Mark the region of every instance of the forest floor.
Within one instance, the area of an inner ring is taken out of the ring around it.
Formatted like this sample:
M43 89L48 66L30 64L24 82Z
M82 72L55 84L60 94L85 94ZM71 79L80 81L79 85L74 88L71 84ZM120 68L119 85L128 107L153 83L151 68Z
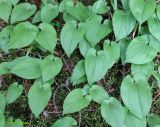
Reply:
M16 77L17 76L10 75L0 76L0 90L5 91L7 90L9 84L10 84L16 81L21 82L25 87L25 91L21 97L14 103L8 106L6 110L7 111L5 115L8 116L12 116L15 118L19 118L26 122L26 127L50 127L54 121L55 122L58 119L62 117L62 110L63 102L66 96L69 92L70 91L76 87L83 88L84 84L73 86L70 84L70 80L71 74L75 65L79 60L83 58L78 50L76 50L70 58L67 57L62 48L60 44L60 42L58 42L54 55L59 57L62 58L63 62L63 69L62 69L60 74L56 77L55 82L54 82L52 91L53 95L51 100L45 110L40 116L40 118L35 118L33 114L32 114L28 104L27 93L29 89L33 82L33 81L24 80ZM109 94L110 95L115 97L119 100L121 100L120 95L120 87L122 80L126 75L130 73L130 65L124 66L120 63L117 63L111 68L107 74L102 80L98 82L98 84L103 86ZM100 105L97 104L92 102L91 105L78 113L71 114L78 122L79 127L109 127L103 119L100 113ZM16 50L12 51L8 54L0 53L0 63L3 62L10 61L18 57L23 56L26 54L27 49L19 49L21 50ZM153 96L154 100L152 106L151 112L158 114L156 115L160 115L160 92L156 87L152 89L154 94ZM63 21L60 21L61 17L54 19L55 24L60 24L56 26L56 29L59 34L63 25ZM32 56L39 57L39 54L42 58L48 54L44 53L43 53L39 50L34 50L31 54ZM40 4L40 0L27 0L30 2L35 3L39 8ZM93 0L83 0L84 4L92 4ZM157 83L151 76L150 81L150 82L155 84ZM4 23L0 21L0 29L4 27L5 25ZM159 60L157 59L160 64L160 58ZM152 85L155 86L157 85Z

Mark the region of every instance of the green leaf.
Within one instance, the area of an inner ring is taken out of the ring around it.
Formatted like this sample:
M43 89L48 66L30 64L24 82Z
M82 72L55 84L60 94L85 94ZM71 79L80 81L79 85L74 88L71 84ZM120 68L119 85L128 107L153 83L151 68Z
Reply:
M149 42L149 46L153 48L156 52L160 52L160 41L159 41L154 37L150 34L145 34L147 35L140 36L145 40L143 41Z
M53 56L47 56L49 57L45 57L41 64L41 69L43 82L45 82L53 78L61 71L62 67L62 60L61 59L57 57L53 58Z
M23 57L19 57L9 62L4 62L2 63L5 68L9 70L10 70L15 66L25 60L30 58L32 57L26 56L21 56Z
M11 34L10 40L9 43L9 49L14 49L21 48L25 47L29 45L33 42L36 37L38 30L38 28L30 23L28 22L22 22L15 26L15 28L14 28L12 33Z
M5 118L3 113L0 109L0 127L4 127L5 125Z
M30 89L28 95L28 100L29 106L32 112L35 116L36 117L38 117L40 114L44 109L47 105L51 97L51 88L50 84L46 83L42 85L40 81L36 80L38 81L35 81L35 82Z
M74 118L70 117L65 117L63 118L62 118L56 121L52 126L53 127L70 127L78 125L77 124L76 120Z
M0 111L3 112L5 111L6 104L6 100L4 95L0 92ZM0 121L0 123L1 123L1 122ZM1 126L0 125L0 127L1 127Z
M0 66L0 75L2 75L10 73L10 70L5 67L6 65L6 63L1 63Z
M149 126L150 127L157 127L159 125L160 127L160 118L156 115L152 113L153 114L149 114L147 117L147 119Z
M32 20L32 23L36 23L41 21L41 11L39 10L34 16Z
M8 89L6 98L7 104L10 104L17 100L19 98L23 91L23 86L18 84L19 83L15 82L11 84Z
M85 81L87 81L87 79L85 69L84 60L79 61L77 64L76 64L74 69L72 73L71 80L71 81L73 84L74 85L81 83Z
M28 58L27 56L23 56L25 57L20 57L10 62L4 62L0 64L0 74L2 75L10 73L10 70L16 65L22 61Z
M14 6L21 0L9 0L11 1L13 6Z
M110 9L110 7L108 7L106 1L104 0L98 0L93 4L92 9L92 11L97 14L102 14L107 13Z
M63 114L67 114L77 112L86 107L90 104L91 98L88 94L87 96L85 90L81 89L75 89L69 93L65 99L63 105Z
M8 53L8 46L10 35L13 30L13 27L11 26L7 26L5 27L4 27L0 33L0 48L3 52Z
M158 4L157 3L156 14L157 16L160 21L160 5Z
M1 19L8 23L9 18L12 10L12 3L8 0L0 0L0 19Z
M125 10L129 10L130 8L129 3L130 5L130 0L121 0L123 7Z
M48 23L52 21L52 20L58 16L59 11L58 4L52 5L54 4L46 4L42 7L41 12L41 18L42 22L47 22Z
M59 11L64 13L66 10L66 2L69 0L64 0L60 2L59 7Z
M69 14L65 12L63 14L63 20L66 22L73 21L71 20L76 20L74 17Z
M41 75L41 70L40 68L41 60L40 60L36 58L31 58L31 57L22 61L16 65L11 69L11 73L16 75L25 79L35 79L40 77Z
M1 33L6 34L4 35L9 37L12 32L14 27L9 25L5 26L2 30Z
M60 39L61 37L60 41L61 39L61 44L64 50L68 57L70 57L70 56L77 46L77 45L82 39L85 31L84 30L82 27L78 27L77 29L77 23L75 22L67 22L63 27L61 32L61 36Z
M143 64L147 63L151 61L156 57L157 53L158 52L154 50L149 44L150 42L143 38L143 36L139 36L139 37L134 38L130 43L127 49L126 56L126 58L125 62L136 64Z
M54 51L54 49L56 45L57 39L57 35L55 30L53 26L49 24L45 23L41 23L39 26L40 30L37 35L36 39L35 39L38 43L39 44L45 49L51 52L52 54Z
M92 85L90 89L89 88L89 93L94 101L100 104L102 104L103 101L108 99L109 97L109 96L105 89L102 87L98 85Z
M91 84L98 81L103 78L107 71L108 71L109 67L107 66L108 64L107 65L106 55L105 51L101 51L97 52L97 56L96 54L96 50L94 49L90 49L87 54L85 58L85 69L87 77L87 79L89 83L90 84ZM92 54L89 53L92 52Z
M156 15L153 16L148 20L148 24L149 30L154 37L160 41L160 33L158 31L160 28L160 22Z
M140 24L144 23L149 17L150 19L150 16L152 16L156 7L156 3L155 0L130 0L130 8L133 14Z
M110 125L114 127L123 127L124 121L124 115L122 106L119 101L112 97L111 97L107 100L103 101L103 103L101 105L101 114L105 121Z
M36 6L29 3L20 3L22 4L15 5L12 12L11 17L11 22L12 24L19 21L23 21L27 19L32 16L35 12L36 10Z
M120 46L115 42L111 42L108 40L106 40L103 45L103 50L105 51L107 59L106 62L107 60L107 64L108 68L111 68L115 62L117 62L120 56Z
M92 48L91 44L89 43L85 37L79 42L79 49L81 53L83 56L84 57L85 57L89 49Z
M120 49L120 56L122 63L124 63L126 58L126 54L127 48L130 42L131 41L127 38L125 38L119 41Z
M146 119L147 118L141 119L139 118L126 109L124 109L125 117L125 126L128 127L146 127L147 124Z
M70 0L66 1L66 9L69 14L81 22L87 21L85 20L90 17L92 14L93 13L80 2L77 2L75 6L74 3L74 2Z
M0 75L3 75L11 73L10 72L10 70L6 68L5 67L5 63L1 63L0 66Z
M101 39L102 39L109 34L112 30L111 26L111 22L109 20L105 20L103 24L101 24L100 20L99 22L95 20L91 21L93 20L86 22L85 26L86 30L85 37L86 35L86 38L90 43L92 47L95 47L97 43L99 43Z
M142 119L147 115L150 110L150 109L152 102L152 96L151 89L146 79L139 76L136 76L139 78L133 79L129 74L123 81L121 85L121 96L124 103L129 110L138 117Z
M148 78L153 74L154 70L154 63L153 62L149 62L149 63L139 65L133 64L131 64L131 68L132 74L133 75L137 73L141 73L142 74L147 78Z
M136 22L136 21L130 11L129 12L127 11L120 10L116 10L113 15L113 19L112 20L113 24L113 28L115 36L117 41L129 35L133 30L135 26Z
M9 117L6 122L5 127L23 127L23 123L21 119L15 119L14 121L13 117Z

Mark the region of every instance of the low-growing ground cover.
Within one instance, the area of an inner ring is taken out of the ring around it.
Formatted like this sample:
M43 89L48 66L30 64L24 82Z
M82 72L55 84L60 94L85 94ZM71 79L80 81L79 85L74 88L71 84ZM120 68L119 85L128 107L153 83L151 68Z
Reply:
M30 0L26 1L18 0L0 0L0 63L0 127L9 127L13 126L20 127L25 126L30 127L34 126L41 127L70 127L74 126L85 127L147 127L160 127L160 59L160 36L159 32L160 24L160 8L159 1L151 0L85 0L65 0L61 1L51 0Z

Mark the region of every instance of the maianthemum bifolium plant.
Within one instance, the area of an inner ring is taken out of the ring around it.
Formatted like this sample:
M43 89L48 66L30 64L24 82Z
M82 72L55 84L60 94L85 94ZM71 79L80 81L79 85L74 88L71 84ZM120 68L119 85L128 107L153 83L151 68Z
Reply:
M52 95L51 89L55 77L62 69L62 59L53 55L58 39L67 56L70 57L76 48L79 48L80 52L83 57L83 59L76 64L72 73L70 82L72 85L85 84L83 88L77 88L71 91L66 97L63 104L63 117L55 122L50 126L55 127L69 127L78 126L76 121L70 114L80 111L90 105L91 101L98 103L101 111L101 114L107 124L113 127L148 127L160 127L160 119L156 114L150 113L150 110L152 102L152 89L151 84L148 83L148 79L152 76L156 79L160 89L160 66L155 64L154 60L160 51L160 6L158 2L154 0L120 0L122 1L112 0L108 1L102 0L98 0L92 5L86 6L76 0L62 0L61 3L49 0L43 0L39 10L37 10L35 5L29 3L25 3L18 0L0 0L0 19L8 24L0 31L0 50L5 53L10 53L10 51L23 48L27 48L26 56L22 56L10 61L4 62L0 64L0 75L12 74L27 80L35 80L28 93L27 94L29 107L37 119L47 105ZM110 96L104 88L96 83L103 78L111 67L117 62L120 62L124 65L128 63L131 64L131 73L124 77L120 87L120 93L122 101ZM5 119L5 110L6 106L16 101L21 95L23 91L23 85L16 82L13 82L9 87L6 93L2 91L0 93L0 127L10 127L13 125L17 127L23 127L23 120L17 119L15 120L11 117ZM59 39L53 23L52 21L59 15L59 13L63 14L63 19L65 23L61 31ZM34 48L40 49L43 52L49 52L48 56L37 58L30 56L30 54ZM111 18L105 16L112 11ZM99 46L100 41L103 45L103 47ZM117 6L120 1L122 6ZM107 5L110 2L112 6Z

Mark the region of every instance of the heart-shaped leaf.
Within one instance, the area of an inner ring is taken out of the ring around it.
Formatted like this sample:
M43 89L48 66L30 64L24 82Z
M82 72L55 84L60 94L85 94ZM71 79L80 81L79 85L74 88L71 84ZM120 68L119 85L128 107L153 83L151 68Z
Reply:
M3 52L8 53L8 46L10 35L13 30L13 27L11 26L7 26L4 28L3 29L0 33L0 48Z
M54 4L46 4L42 7L41 12L41 18L42 22L47 22L48 23L52 21L56 16L57 18L57 16L59 12L58 4L52 5Z
M85 69L87 77L87 79L89 83L90 84L91 84L98 81L103 78L104 74L105 75L109 68L108 68L107 64L107 60L104 58L106 58L105 53L106 52L102 51L97 52L97 56L96 54L96 50L94 49L90 49L87 54L85 58ZM91 51L94 54L90 54Z
M149 114L147 117L147 121L149 125L149 127L155 127L160 126L160 118L156 115L152 113L153 114Z
M1 63L4 64L4 67L9 70L13 69L13 67L25 60L30 58L32 57L26 56L21 56L23 57L19 57L9 62L5 62Z
M120 49L120 56L122 63L124 63L126 58L126 54L127 48L130 42L131 41L127 38L125 38L119 41Z
M5 118L3 113L0 109L0 127L4 127L5 125Z
M12 10L12 4L10 0L0 0L0 19L1 19L8 23L9 18Z
M152 13L153 14L156 7L156 3L155 0L130 0L130 8L132 12L132 13L141 25L143 23L149 18L150 18L151 15L152 17Z
M29 106L33 114L34 114L37 118L44 109L47 105L51 97L51 88L50 84L47 83L42 85L40 81L38 80L37 79L30 89L28 95L28 100Z
M79 49L82 55L85 57L89 49L92 48L91 44L89 43L85 37L79 42Z
M156 17L158 16L153 15L155 16L153 16L148 20L148 24L149 30L154 37L160 41L160 33L158 31L160 28L160 22L158 18Z
M16 65L11 69L11 73L23 78L28 79L35 79L40 77L41 75L41 70L40 68L41 60L40 60L36 58L32 58L30 57L22 61Z
M62 60L61 59L56 57L56 58L51 57L53 56L49 56L45 58L44 59L41 64L42 77L44 83L45 82L53 78L59 73L62 68Z
M99 43L101 39L102 39L109 34L112 30L111 25L109 20L105 20L103 24L100 23L102 22L98 22L95 20L91 21L88 21L85 25L86 31L85 35L87 39L90 43L92 47L95 47L97 43Z
M142 36L141 36L134 38L129 45L127 49L126 55L126 59L125 62L127 62L135 64L143 64L147 63L151 61L156 57L157 53L157 51L154 51L156 50L152 48L149 44L150 42L145 40Z
M12 12L11 17L11 22L12 24L19 21L23 21L27 19L32 16L35 12L36 10L36 6L29 3L20 3L22 4L15 5Z
M85 31L84 31L83 27L78 27L77 29L77 23L75 22L67 22L63 27L61 33L61 43L64 50L68 57L70 57L70 56L77 46L77 45L82 39Z
M90 15L92 15L92 12L87 8L80 2L77 2L75 6L74 3L74 2L70 0L66 1L66 9L69 14L78 20L82 22L86 21L88 17L89 19Z
M125 126L128 127L146 127L147 124L146 119L147 118L141 119L139 118L126 109L124 109L125 119Z
M18 85L18 84L19 83L16 82L12 83L8 89L6 99L7 103L10 104L17 100L19 98L23 91L23 86L22 85Z
M122 106L119 101L112 97L111 97L107 100L103 101L103 103L101 105L101 114L105 121L109 124L114 127L123 127L124 121L124 115Z
M118 10L114 12L112 21L113 23L113 28L115 36L117 41L129 35L133 30L135 26L136 22L136 21L132 15L131 12L126 12L122 10Z
M20 23L14 27L13 32L12 31L9 43L9 49L13 49L22 48L27 46L31 44L35 38L37 34L38 30L38 28L30 23L28 22L24 22Z
M70 127L78 125L77 124L76 120L74 118L70 117L65 117L63 118L62 118L56 121L52 126L53 127Z
M16 65L22 61L28 58L27 56L23 56L25 57L20 57L10 62L4 62L0 64L0 73L1 75L10 73L11 69Z
M87 79L85 69L84 60L82 60L78 62L75 67L72 73L71 80L71 81L73 84L74 85L81 83L85 81L87 81Z
M115 42L111 42L108 40L106 40L103 45L103 50L105 51L107 59L106 62L107 60L107 64L108 68L111 68L115 62L117 62L120 56L120 46Z
M57 35L55 30L53 26L49 24L45 23L43 23L39 25L40 31L39 31L37 36L35 40L45 49L51 52L52 54L56 45L57 39Z
M3 112L5 111L6 104L6 100L4 95L0 92L0 111Z
M142 119L146 117L146 116L150 110L150 109L152 102L152 96L151 89L146 79L145 78L141 78L141 76L136 76L139 78L132 79L130 75L128 75L123 81L121 85L121 96L124 103L129 110L138 117Z
M98 0L93 4L92 9L92 11L97 14L102 14L107 13L110 9L107 5L106 1L104 0Z
M63 105L63 114L73 113L81 110L82 109L86 107L90 104L91 98L88 94L87 96L85 90L81 89L75 89L69 93L65 99Z
M147 78L148 78L153 74L154 70L154 63L152 62L151 62L144 64L140 65L132 64L131 67L132 75L136 74L137 73L141 73L142 74Z
M107 93L103 87L96 85L92 85L90 89L89 88L89 93L94 101L100 104L102 104L105 99L106 101L109 97L108 93Z

